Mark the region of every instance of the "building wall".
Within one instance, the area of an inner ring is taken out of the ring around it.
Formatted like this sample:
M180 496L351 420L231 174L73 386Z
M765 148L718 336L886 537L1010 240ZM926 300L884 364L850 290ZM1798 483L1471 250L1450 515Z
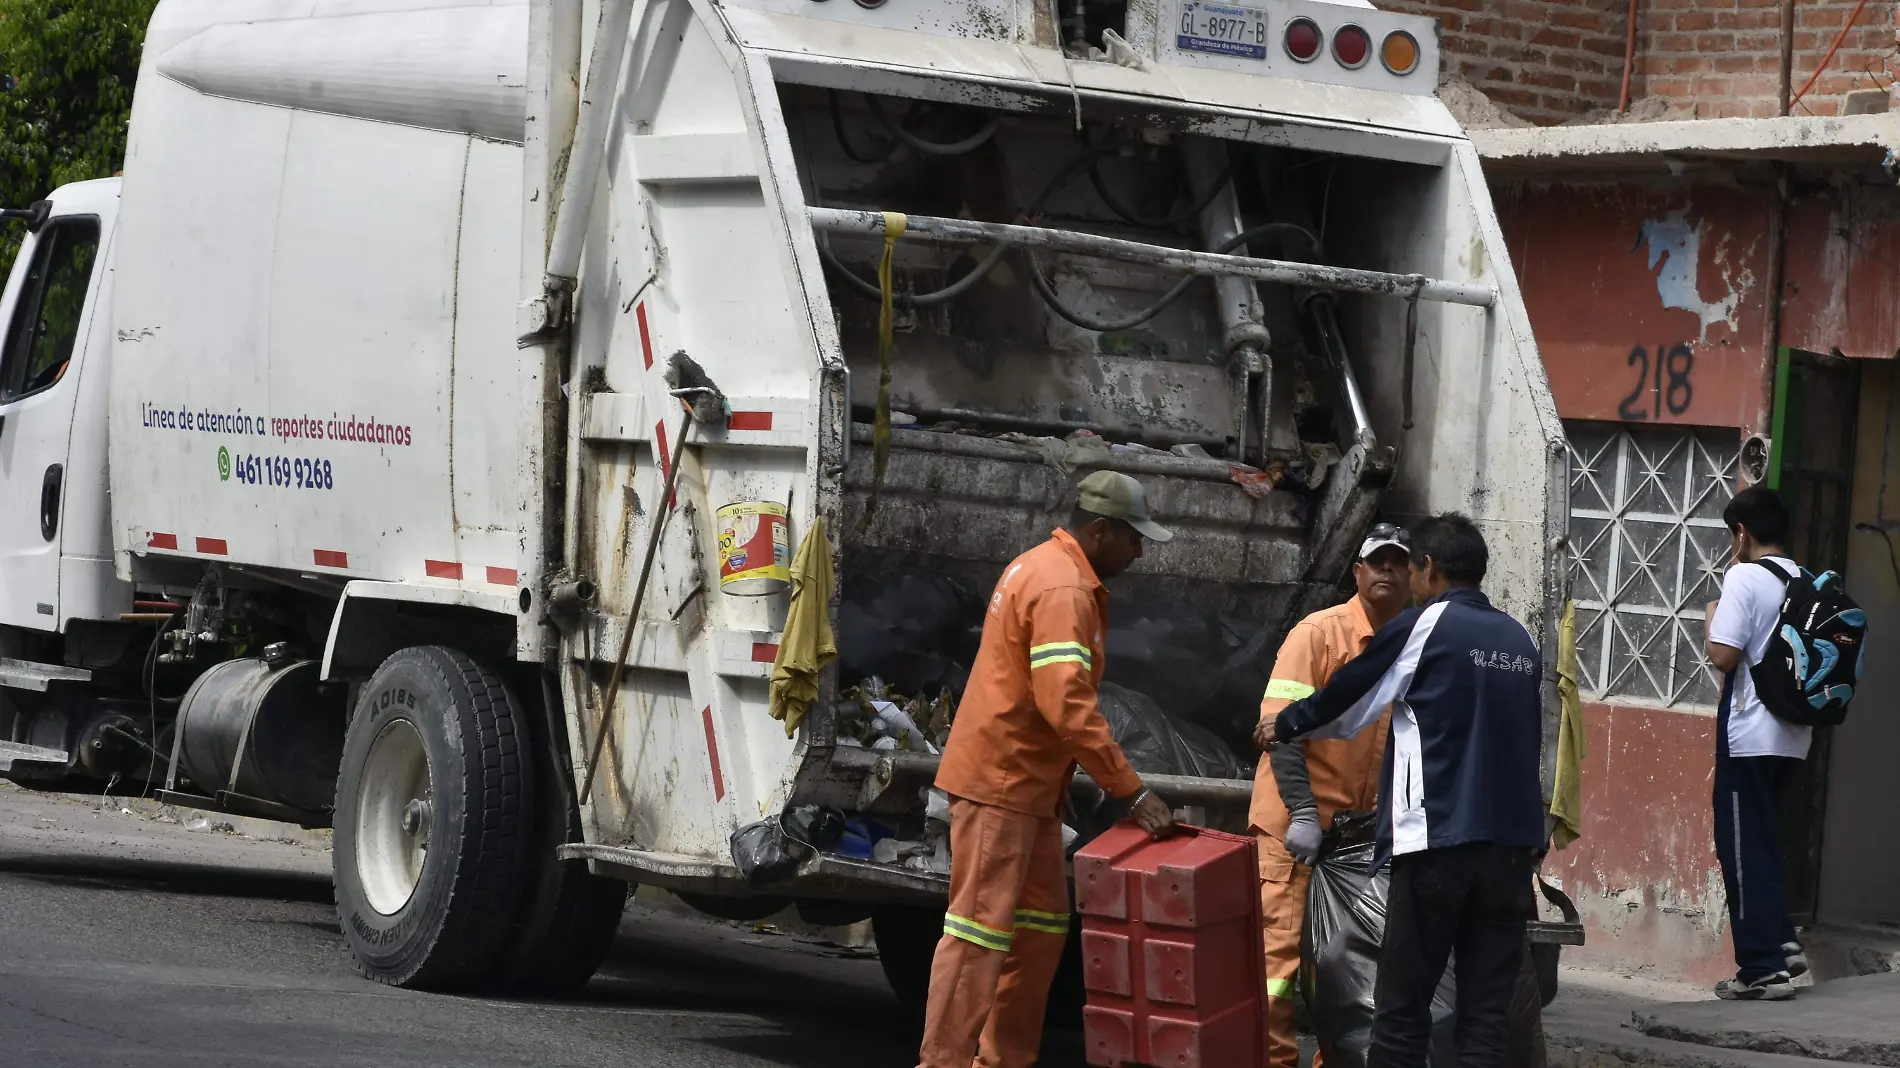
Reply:
M1712 784L1715 718L1705 710L1677 710L1589 703L1583 706L1589 750L1581 774L1584 816L1581 838L1545 860L1545 878L1556 877L1578 906L1586 928L1586 944L1564 951L1569 962L1710 984L1733 973L1724 892L1713 848Z
M1781 11L1778 0L1639 0L1636 80L1638 96L1661 98L1690 118L1778 116ZM1839 115L1847 92L1886 88L1895 72L1895 5L1889 0L1869 0L1825 71L1794 110L1796 114ZM1859 0L1796 0L1792 92L1798 93L1817 67Z
M1446 75L1465 79L1519 118L1546 125L1579 120L1601 121L1617 106L1623 74L1629 6L1619 0L1375 0L1378 7L1438 18ZM1637 34L1631 77L1631 101L1646 118L1764 117L1779 114L1780 0L1636 0ZM1795 114L1839 115L1850 91L1888 88L1900 73L1896 49L1896 4L1890 0L1869 0L1828 67L1796 109ZM1796 0L1792 91L1799 92L1859 0Z
M1546 125L1617 105L1628 16L1619 4L1578 0L1374 0L1380 8L1434 17L1439 21L1444 73L1461 77L1519 116Z
M1766 420L1769 348L1765 334L1771 191L1732 184L1497 181L1492 192L1558 408L1572 441L1571 598L1577 606L1588 754L1583 771L1583 838L1545 863L1580 906L1589 940L1571 960L1706 983L1733 971L1725 898L1712 844L1713 696L1707 684L1667 686L1700 656L1702 604L1713 598L1727 540L1719 524L1742 438ZM1781 342L1789 347L1862 358L1852 522L1847 570L1849 590L1870 614L1870 656L1855 712L1832 740L1817 913L1823 923L1900 923L1900 854L1889 849L1894 767L1900 766L1900 719L1885 713L1900 679L1900 658L1881 656L1900 631L1900 389L1892 360L1900 346L1900 192L1850 184L1802 187L1789 212ZM1676 629L1673 649L1659 642L1632 659L1665 685L1644 685L1639 670L1611 670L1648 623ZM1690 453L1684 480L1608 488L1613 480L1651 479L1683 453ZM1660 491L1664 484L1707 495L1700 505ZM1646 604L1667 610L1626 620L1622 613ZM1659 381L1654 354L1666 347L1672 355ZM1637 566L1612 564L1616 554L1638 554Z

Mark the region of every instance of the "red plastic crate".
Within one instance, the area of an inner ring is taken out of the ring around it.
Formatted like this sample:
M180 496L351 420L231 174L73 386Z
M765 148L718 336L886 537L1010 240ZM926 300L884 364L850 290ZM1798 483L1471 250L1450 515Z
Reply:
M1140 1064L1157 1068L1244 1068L1265 1063L1264 965L1256 846L1253 838L1190 827L1172 838L1155 842L1132 823L1121 823L1076 853L1074 859L1077 910L1083 915L1084 1033L1089 1063L1110 1068Z

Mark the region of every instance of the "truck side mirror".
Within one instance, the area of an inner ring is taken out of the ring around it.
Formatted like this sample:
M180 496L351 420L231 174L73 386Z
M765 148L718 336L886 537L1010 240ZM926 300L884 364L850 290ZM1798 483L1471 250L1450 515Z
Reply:
M52 214L52 203L48 199L32 203L26 209L10 209L0 208L0 218L12 218L25 220L29 232L37 233Z

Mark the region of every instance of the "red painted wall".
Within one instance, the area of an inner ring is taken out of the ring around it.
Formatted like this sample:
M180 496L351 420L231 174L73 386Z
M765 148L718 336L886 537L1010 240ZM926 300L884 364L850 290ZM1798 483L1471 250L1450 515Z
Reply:
M1566 959L1595 966L1643 970L1645 975L1711 983L1734 973L1724 894L1713 846L1712 781L1715 719L1709 715L1650 708L1588 704L1584 706L1588 751L1582 773L1583 823L1581 839L1546 859L1545 873L1558 875L1584 916L1587 944L1565 950Z
M1675 189L1605 185L1518 185L1495 191L1504 231L1560 415L1572 419L1753 427L1761 401L1763 360L1763 284L1767 271L1768 200L1762 192L1713 188Z
M1829 195L1798 199L1790 212L1782 342L1792 347L1859 358L1891 359L1900 353L1900 193L1891 188L1845 184Z

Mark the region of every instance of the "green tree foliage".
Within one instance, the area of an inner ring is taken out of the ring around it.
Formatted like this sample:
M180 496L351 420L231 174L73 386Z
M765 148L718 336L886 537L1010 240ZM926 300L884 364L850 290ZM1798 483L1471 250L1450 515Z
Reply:
M145 30L157 0L0 0L0 206L23 207L65 183L110 176L121 168L136 77ZM19 223L0 226L0 263L10 264L21 235Z

